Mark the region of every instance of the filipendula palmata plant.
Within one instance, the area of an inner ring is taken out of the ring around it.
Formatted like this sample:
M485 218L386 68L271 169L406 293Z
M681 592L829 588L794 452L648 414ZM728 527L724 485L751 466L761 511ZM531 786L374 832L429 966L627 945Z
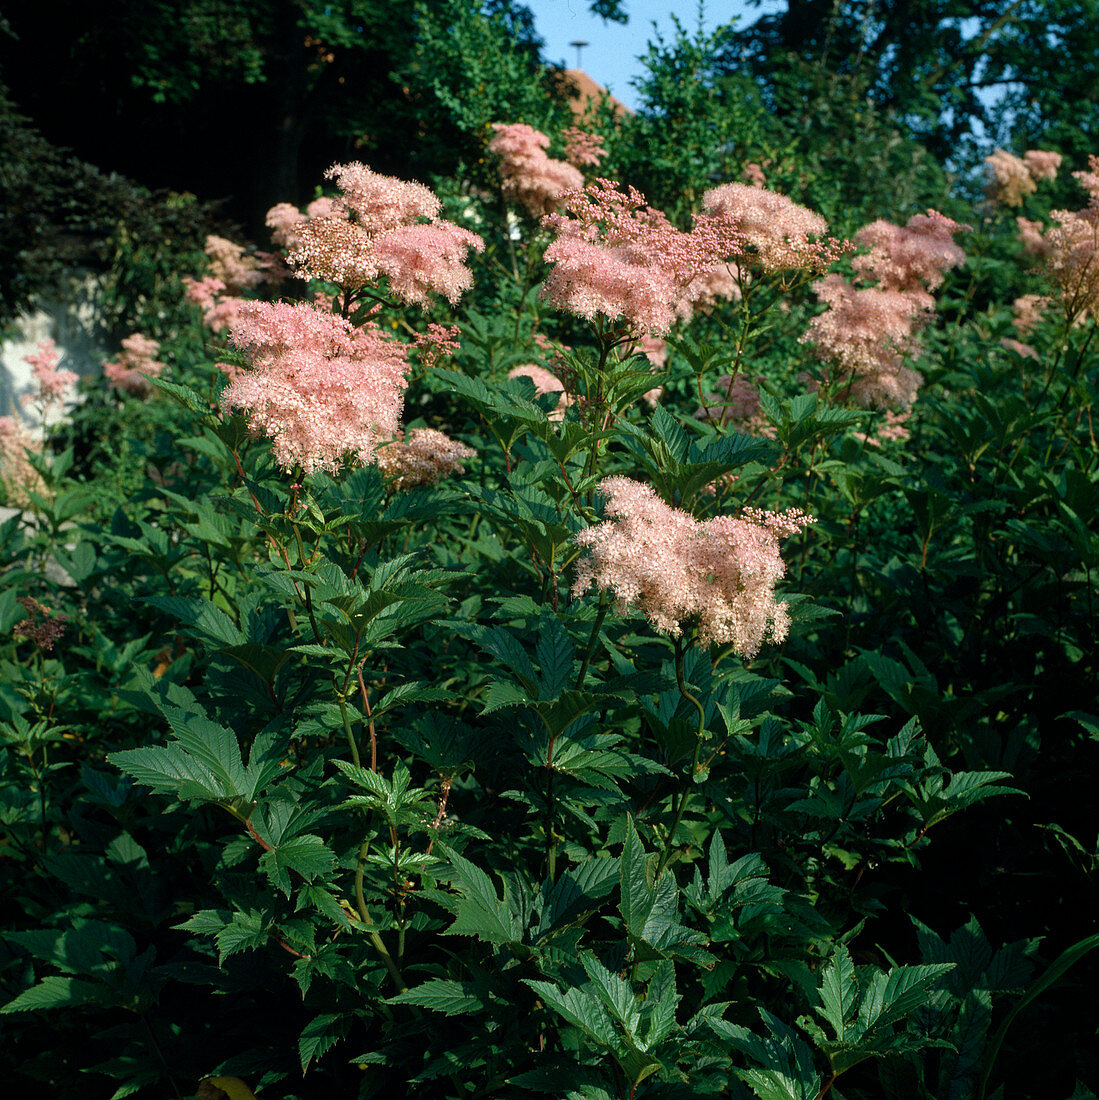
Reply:
M193 481L172 480L69 551L59 513L51 549L88 607L114 561L134 560L134 605L151 634L124 654L88 625L78 647L50 656L25 629L9 660L19 695L4 693L11 787L34 795L14 802L9 827L29 865L43 867L72 894L65 921L7 937L33 963L5 1013L80 1005L111 1016L123 1053L99 1068L131 1090L240 1080L266 1095L487 1095L515 1090L584 1098L751 1094L759 1097L902 1096L916 1078L948 1096L985 1084L1004 1028L983 1052L993 1000L1024 988L1035 944L1003 949L1003 973L970 965L980 930L920 940L922 963L897 966L866 932L883 918L882 891L910 869L956 814L1017 792L974 745L932 744L912 712L943 728L943 694L909 648L864 654L834 675L789 658L808 685L785 709L773 646L851 629L851 613L777 588L792 559L811 578L817 538L839 548L833 576L859 580L859 516L882 495L912 502L917 570L934 577L952 503L947 482L911 484L902 466L851 433L875 425L825 392L790 398L773 384L759 395L760 435L740 434L726 417L636 407L659 380L639 353L643 337L670 324L667 303L636 297L614 262L679 294L706 263L739 261L740 298L723 341L673 340L694 395L721 379L726 401L770 310L793 290L791 272L751 259L773 246L710 230L687 239L605 185L573 200L581 233L563 223L548 300L591 325L585 345L551 349L562 392L459 355L455 367L417 366L417 344L392 338L417 319L398 306L462 287L457 250L442 274L407 274L440 210L424 193L356 166L342 166L346 226L313 234L306 273L332 278L317 306L257 305L243 312L236 379L213 406L192 378L150 380L180 405ZM94 820L67 816L63 706L81 712L60 662L83 662L113 723L79 771ZM189 987L236 989L232 1026L199 1028L208 1050L177 1033L172 1016ZM380 456L426 429L400 423L416 407L434 416L428 427L466 448ZM191 851L197 859L169 900L156 898L158 878ZM51 529L4 529L13 559ZM107 850L99 912L88 854L96 843ZM585 290L577 240L601 266ZM138 920L116 878L125 874L144 909ZM873 686L884 715L859 710ZM181 963L179 929L192 935Z

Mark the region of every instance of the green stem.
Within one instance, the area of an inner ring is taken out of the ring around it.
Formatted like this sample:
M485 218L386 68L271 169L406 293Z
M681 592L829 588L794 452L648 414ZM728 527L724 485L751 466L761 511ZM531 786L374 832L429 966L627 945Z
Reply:
M355 891L356 907L361 921L367 928L369 938L381 957L393 980L399 994L408 989L401 973L375 927L366 905L363 889L363 872L368 843L364 841L359 850L355 879Z
M676 637L675 642L675 669L677 685L683 697L694 705L699 715L699 722L691 765L687 778L687 784L682 791L678 804L675 809L673 823L667 835L657 870L658 877L670 861L672 845L685 811L689 798L689 794L697 772L701 746L705 729L705 710L696 696L687 688L683 668L684 645L682 637ZM676 799L673 794L673 807Z
M555 742L555 737L551 734L548 745L546 770L547 774L546 783L546 818L544 826L545 832L547 875L551 882L555 881L556 877L555 795L554 788L555 775L553 765L553 754Z
M351 726L344 695L341 694L337 696L339 703L344 729L351 751L353 762L356 767L361 767L361 760L359 750Z
M610 606L605 597L601 595L599 609L596 620L593 625L589 640L575 684L576 690L582 690L590 662L597 644L600 631Z

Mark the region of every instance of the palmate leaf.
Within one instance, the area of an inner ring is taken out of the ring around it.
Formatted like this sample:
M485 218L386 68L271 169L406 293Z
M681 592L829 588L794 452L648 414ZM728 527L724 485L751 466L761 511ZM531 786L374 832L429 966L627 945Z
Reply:
M794 1031L762 1007L759 1012L769 1034L763 1039L746 1028L708 1014L704 1024L727 1044L757 1063L749 1068L734 1068L733 1072L750 1087L759 1100L818 1100L821 1079L815 1068L812 1050Z
M448 934L474 936L486 942L498 944L517 942L522 939L522 929L516 926L505 899L500 898L487 874L468 860L442 845L437 845L448 861L453 874L452 883L460 889L461 897L452 898L442 895L437 899L449 907L456 917L453 924L446 930ZM436 873L445 877L445 869Z
M163 705L161 709L177 740L166 745L119 751L108 755L109 761L134 779L160 792L176 794L181 800L231 801L239 799L250 804L282 769L279 740L272 730L262 733L254 741L248 765L244 765L236 733L212 721L203 714Z
M293 870L308 882L324 875L336 865L336 858L333 852L327 848L320 837L308 833L294 837L263 853L258 863L275 885L288 897L292 889L288 871Z
M543 885L540 922L535 932L536 938L543 939L560 934L582 921L601 906L602 901L613 889L619 879L617 858L598 857L585 861L575 868L560 875L552 884L548 881Z
M107 755L107 760L138 782L162 793L174 794L184 801L193 800L219 801L224 798L232 798L236 792L226 789L208 769L177 745L121 751Z
M594 994L575 988L561 991L553 983L523 979L524 983L536 993L547 1007L558 1013L568 1022L579 1029L602 1048L611 1051L621 1051L621 1043L611 1015L601 1002Z
M828 1056L834 1072L842 1073L870 1057L879 1057L891 1051L915 1050L928 1044L926 1040L894 1031L895 1026L930 999L932 987L953 968L953 964L940 964L898 967L887 973L871 967L857 968L857 989L852 993L852 968L842 945L837 950L822 979L820 994L823 1006L817 1010L836 1030L835 1040L826 1040L817 1032L818 1045ZM853 1016L851 1010L856 994L858 1002ZM846 1009L838 1029L835 1022ZM804 1025L814 1031L806 1020Z
M703 935L684 926L678 921L678 890L673 876L666 872L654 881L656 856L647 856L630 818L619 864L620 901L619 908L628 936L639 944L644 945L659 957L684 956L703 964L710 964L714 958L701 947L707 942Z

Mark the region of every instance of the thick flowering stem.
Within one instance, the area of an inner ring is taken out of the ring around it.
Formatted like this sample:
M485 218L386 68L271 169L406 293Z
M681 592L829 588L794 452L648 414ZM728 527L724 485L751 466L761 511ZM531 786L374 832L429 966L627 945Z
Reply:
M697 709L699 717L694 749L686 786L681 793L672 825L667 835L657 870L658 877L669 862L674 839L684 815L691 788L697 773L701 748L706 726L705 711L700 701L688 688L686 684L683 665L684 645L682 635L675 638L675 670L677 685L682 696ZM676 801L673 795L673 806Z
M366 906L363 886L365 857L368 849L368 842L364 841L359 850L355 878L355 890L356 908L361 921L367 928L369 938L381 957L393 980L398 993L404 993L408 988L398 967L377 930Z
M337 697L339 703L344 730L351 752L353 762L356 767L361 767L361 759L357 743L352 730L347 708L345 695L339 694Z
M557 839L555 831L555 796L554 785L555 775L553 763L553 757L556 735L551 733L547 749L546 776L546 804L544 830L545 834L547 876L551 882L556 880L556 853Z
M601 595L598 613L591 632L588 643L576 681L576 690L582 690L590 662L597 644L600 631L610 606L610 601Z

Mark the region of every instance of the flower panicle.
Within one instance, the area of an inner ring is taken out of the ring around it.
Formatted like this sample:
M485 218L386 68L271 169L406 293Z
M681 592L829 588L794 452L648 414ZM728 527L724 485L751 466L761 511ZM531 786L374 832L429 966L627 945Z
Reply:
M579 561L572 590L575 597L593 586L613 594L620 612L636 607L659 632L680 638L687 623L696 626L699 645L728 644L746 660L755 656L766 641L782 642L790 625L788 604L775 598L774 585L786 574L778 543L814 522L812 517L797 509L779 513L746 508L739 516L720 516L703 522L661 500L650 486L625 477L611 477L600 483L600 493L606 500L604 521L580 532L574 539L584 552Z

